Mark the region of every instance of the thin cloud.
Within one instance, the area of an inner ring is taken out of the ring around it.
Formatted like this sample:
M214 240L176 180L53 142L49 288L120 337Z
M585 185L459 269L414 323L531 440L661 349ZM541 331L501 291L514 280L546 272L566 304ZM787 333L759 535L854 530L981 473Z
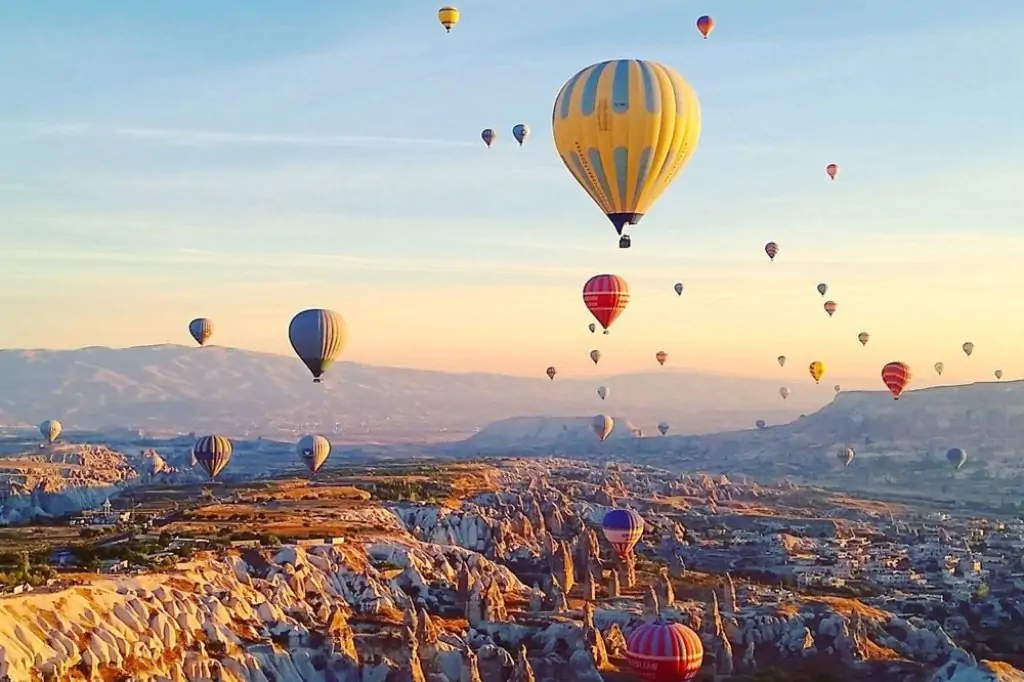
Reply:
M88 123L36 122L23 123L5 122L0 125L22 131L30 139L61 136L90 137L112 137L157 142L179 146L243 145L318 147L369 147L413 145L435 147L477 147L476 143L465 141L419 138L361 135L304 135L269 133L246 133L158 128L100 126Z

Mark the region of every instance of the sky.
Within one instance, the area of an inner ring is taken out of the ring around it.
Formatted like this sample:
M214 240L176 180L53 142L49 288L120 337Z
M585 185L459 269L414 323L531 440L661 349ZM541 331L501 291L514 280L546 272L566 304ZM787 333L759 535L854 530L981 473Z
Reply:
M345 360L433 369L537 374L553 363L565 377L593 371L587 353L599 346L603 372L655 369L654 352L664 348L673 367L755 377L804 375L811 359L826 362L829 378L876 387L881 364L900 359L915 368L916 385L934 384L933 362L946 362L945 382L984 380L999 366L1010 379L1024 376L1023 232L1024 64L1024 2L988 0L983 11L966 12L960 0L732 1L706 9L676 0L522 0L516 3L463 0L461 21L450 35L437 24L435 5L419 0L366 3L249 1L244 3L37 0L4 8L0 32L0 348L187 343L189 319L208 315L216 324L213 343L290 354L286 330L292 314L308 306L337 309L351 326ZM551 138L551 106L562 83L591 62L622 57L654 59L676 68L696 88L704 114L701 142L688 167L633 231L633 249L620 251L613 228L558 160ZM580 292L585 279L604 271L628 280L634 298L607 338L591 336ZM814 286L823 280L840 309L829 319ZM717 20L710 39L702 40L693 23L706 10ZM511 126L523 121L533 132L523 149L511 140ZM478 138L482 127L495 127L500 139L489 151ZM782 247L774 264L762 251L769 239ZM830 183L823 168L832 161L841 165L839 180ZM977 345L970 360L958 348L969 339ZM873 335L866 349L855 340L861 330Z

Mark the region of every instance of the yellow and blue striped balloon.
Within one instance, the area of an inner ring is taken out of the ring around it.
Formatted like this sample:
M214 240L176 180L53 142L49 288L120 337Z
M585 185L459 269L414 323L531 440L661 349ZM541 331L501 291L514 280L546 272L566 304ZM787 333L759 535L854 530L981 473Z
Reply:
M625 59L600 62L583 69L564 84L555 101L552 120L555 146L568 170L608 217L620 235L627 224L636 224L681 171L694 152L699 140L701 125L700 105L695 92L679 73L656 62Z
M193 458L207 473L212 481L225 467L230 459L233 451L232 443L228 438L218 435L200 437L193 446Z

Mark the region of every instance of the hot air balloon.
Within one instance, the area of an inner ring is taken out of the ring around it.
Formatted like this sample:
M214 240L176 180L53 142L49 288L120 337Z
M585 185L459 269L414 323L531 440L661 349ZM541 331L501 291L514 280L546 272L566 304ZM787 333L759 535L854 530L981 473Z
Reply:
M820 295L824 297L828 290L828 285L825 283L819 283L816 288Z
M866 346L866 345L870 339L870 334L866 332L862 332L858 335L858 339L862 346Z
M521 147L528 136L530 135L530 130L528 126L524 124L516 124L512 130L512 135Z
M698 30L702 35L705 40L713 30L715 23L712 17L705 15L698 18L696 22L696 26Z
M590 357L595 365L597 364L601 356L600 350L595 349L590 351Z
M809 364L808 371L817 384L825 372L825 365L820 361L814 361Z
M944 370L944 363L942 362L937 362L934 364L934 368L936 372L939 376L941 376Z
M834 392L838 394L841 390L841 386L839 384L835 384L837 385L834 385Z
M994 371L994 375L997 380L1001 380L1003 376L1003 372L1001 369L997 369Z
M660 366L664 366L668 356L666 352L662 351L658 351L655 355L655 357Z
M601 385L597 390L597 393L601 399L601 400L605 400L609 393L609 389L605 386Z
M642 439L643 437L643 433L642 429L635 428L631 432L634 437L638 440Z
M677 294L677 295L681 296L683 292L684 288L683 283L679 282L674 285L674 289Z
M481 138L485 143L488 148L490 148L497 137L496 131L490 128L487 128L481 131Z
M53 444L57 439L62 431L62 424L58 421L54 419L49 419L40 423L38 427L41 434L48 445Z
M830 179L835 180L838 174L839 170L839 166L835 163L831 163L826 166L826 171L830 178Z
M458 23L461 14L457 8L450 6L445 6L438 10L437 16L439 21L449 34L452 28Z
M554 366L550 366L546 369L546 373L549 378L552 382L557 374L557 370Z
M590 278L583 287L583 301L588 309L607 334L609 328L625 309L630 299L629 287L624 279L615 275L603 274Z
M591 322L588 326L588 328L591 333L595 333L596 331L596 324Z
M881 374L882 381L889 389L893 393L894 399L898 400L901 394L912 378L910 367L904 363L900 362L890 362L883 367Z
M791 390L787 387L784 386L779 389L779 393L781 397L785 400L791 395Z
M204 346L211 336L213 332L213 325L211 320L207 318L195 318L188 324L189 333L200 346Z
M852 462L855 457L855 451L850 447L840 447L837 453L837 459L844 464L843 465L848 467Z
M766 428L766 423L763 419L759 419L755 421L755 427L760 430Z
M784 367L785 364L787 359L785 355L781 355L777 357L777 361L780 367Z
M331 444L327 438L321 435L305 435L299 439L296 447L299 456L302 462L312 474L316 474L322 466L330 454L332 448Z
M640 514L634 510L622 508L613 508L604 515L602 523L603 533L620 558L626 558L643 535L644 528L644 521Z
M769 258L773 262L775 258L779 251L779 246L774 242L769 242L765 245L764 249Z
M626 643L626 658L640 682L691 682L698 674L703 662L703 648L700 637L691 629L679 623L663 621L660 617L656 620L642 624L631 632Z
M670 428L669 424L663 421L659 423L658 428L659 432L664 436L668 432Z
M193 449L193 456L198 464L206 471L211 480L215 479L218 474L224 469L231 457L233 449L231 441L227 437L216 435L200 437L195 443Z
M592 419L591 426L601 442L605 441L612 432L614 425L613 419L606 415L597 415Z
M333 363L343 350L347 341L348 332L346 323L339 313L325 309L307 309L296 314L289 325L289 338L294 351L312 373L314 383L320 383L322 375Z
M830 300L825 302L823 307L827 314L832 317L835 312L837 308L837 304L833 301Z
M962 349L965 355L969 357L973 353L974 347L974 343L970 342L966 342L962 345Z
M552 118L555 146L567 169L607 216L620 236L619 248L630 248L630 237L622 232L627 225L636 225L658 198L680 173L695 150L700 136L701 116L698 98L682 76L669 67L650 61L623 59L596 63L580 71L563 85L555 100Z
M967 461L967 453L961 448L955 447L948 450L946 454L946 457L949 462L954 465L955 470L961 469Z

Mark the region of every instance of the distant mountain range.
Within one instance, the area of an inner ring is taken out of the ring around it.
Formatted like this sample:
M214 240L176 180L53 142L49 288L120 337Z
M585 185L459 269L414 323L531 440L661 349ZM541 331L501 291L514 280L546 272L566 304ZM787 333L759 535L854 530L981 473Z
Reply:
M221 347L197 348L173 345L120 348L93 347L74 350L0 350L0 425L33 425L46 418L59 418L67 429L135 428L154 433L189 432L220 432L230 435L289 436L300 431L323 430L339 442L383 442L465 436L493 421L514 416L582 416L606 411L624 415L649 432L660 420L671 422L674 433L702 433L746 427L759 418L775 424L817 409L832 396L824 391L802 393L784 402L777 396L778 382L663 370L582 380L544 377L530 378L480 373L451 373L340 363L331 368L322 385L314 385L301 363L293 357ZM611 389L607 402L601 402L595 391L602 383Z

